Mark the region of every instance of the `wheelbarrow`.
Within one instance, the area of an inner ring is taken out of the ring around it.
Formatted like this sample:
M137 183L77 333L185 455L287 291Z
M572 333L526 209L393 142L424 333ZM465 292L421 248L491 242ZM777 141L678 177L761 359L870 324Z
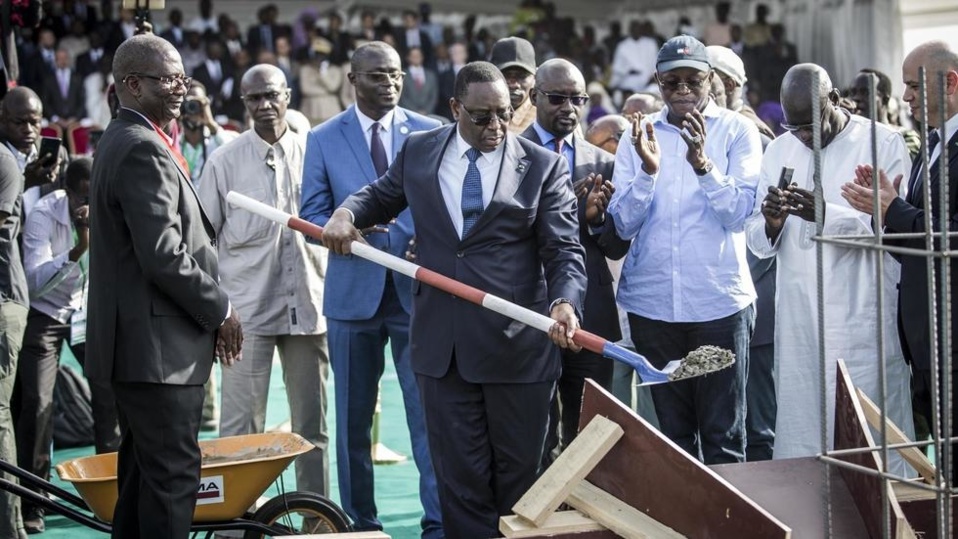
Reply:
M335 503L318 494L305 491L286 492L280 474L299 455L313 449L313 445L297 434L280 432L218 438L199 442L202 455L201 477L191 529L195 534L205 532L208 539L215 531L244 530L244 539L291 535L346 532L351 531L348 517ZM59 514L95 530L111 533L114 508L118 497L117 470L117 453L108 453L65 461L55 466L59 479L72 483L80 497L11 464L0 461L0 470L17 477L23 483L19 485L0 477L0 489L13 493L50 512ZM252 514L248 510L278 477L280 485L280 493L267 501ZM60 500L50 499L31 490L27 486L52 494Z

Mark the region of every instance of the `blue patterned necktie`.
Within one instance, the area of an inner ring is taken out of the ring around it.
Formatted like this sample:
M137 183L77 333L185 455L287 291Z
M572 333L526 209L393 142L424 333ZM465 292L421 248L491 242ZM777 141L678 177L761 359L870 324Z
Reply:
M483 202L481 176L476 162L481 152L475 148L470 148L466 153L469 160L468 167L463 182L461 204L463 219L462 237L465 237L471 228L478 220L483 210Z

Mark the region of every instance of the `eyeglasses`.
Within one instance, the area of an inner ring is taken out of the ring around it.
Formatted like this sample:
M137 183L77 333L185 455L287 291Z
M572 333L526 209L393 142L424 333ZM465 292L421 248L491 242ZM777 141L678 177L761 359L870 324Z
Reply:
M478 126L486 126L490 124L494 117L497 118L500 124L506 124L510 122L515 111L510 107L505 110L492 112L488 111L475 115L467 109L461 101L459 101L460 107L474 124Z
M179 86L189 89L191 86L193 79L190 77L184 75L162 76L157 76L141 73L130 73L129 76L134 76L146 78L158 81L162 87L170 89ZM122 80L125 82L126 78Z
M535 87L535 91L547 97L550 104L556 106L562 105L568 100L573 106L578 107L584 106L589 101L589 96L576 95L572 96L561 94L549 93Z
M702 89L709 79L707 78L695 80L681 81L670 79L659 79L659 84L665 89L669 91L677 91L683 86L690 91L697 91Z
M804 131L811 131L815 128L813 123L795 125L784 123L780 123L781 127L787 131L791 132ZM819 126L823 121L824 115L827 105L821 109L820 114L820 119Z
M286 98L289 94L290 90L286 90L281 92L274 91L261 93L247 94L240 97L247 103L255 103L264 99L270 102L275 103L280 102L281 98Z
M394 83L402 80L406 73L401 71L397 71L393 72L355 72L356 75L363 75L369 78L373 82L379 84L390 82Z

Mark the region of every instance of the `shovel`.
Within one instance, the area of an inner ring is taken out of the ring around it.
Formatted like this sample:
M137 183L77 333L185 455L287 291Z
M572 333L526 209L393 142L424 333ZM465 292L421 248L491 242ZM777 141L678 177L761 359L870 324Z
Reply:
M547 333L556 322L551 318L475 288L363 243L354 241L351 245L351 253L417 280ZM696 376L724 368L732 363L726 359L711 361L706 365L690 369L683 369L687 359L670 361L663 369L656 369L645 357L582 329L576 329L572 340L578 345L585 349L625 364L635 369L645 385L664 383ZM234 206L246 210L318 240L322 239L323 229L319 226L231 190L227 195L227 201ZM724 354L731 358L731 353L723 350Z

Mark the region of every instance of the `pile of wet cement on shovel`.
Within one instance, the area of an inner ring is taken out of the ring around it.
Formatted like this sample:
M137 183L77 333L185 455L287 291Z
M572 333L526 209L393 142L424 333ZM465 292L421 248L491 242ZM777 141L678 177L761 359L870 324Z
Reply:
M669 380L674 381L686 379L721 370L730 366L736 361L733 353L723 348L710 345L706 345L698 348L687 355L677 369L669 374Z

